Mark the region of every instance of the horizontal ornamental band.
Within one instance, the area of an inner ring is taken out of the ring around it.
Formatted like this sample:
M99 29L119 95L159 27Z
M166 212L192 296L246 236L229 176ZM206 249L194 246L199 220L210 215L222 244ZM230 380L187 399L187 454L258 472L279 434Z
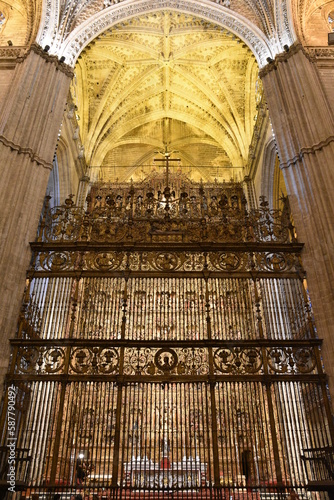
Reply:
M123 362L120 368L121 348L103 345L69 346L47 346L31 345L18 347L15 363L14 374L45 375L65 374L74 375L103 375L156 376L169 375L182 378L184 376L222 375L307 374L318 374L316 347L310 345L298 346L293 345L262 347L243 347L235 346L210 348L200 347L126 347L122 354ZM209 362L211 351L213 361Z
M75 271L85 272L92 271L103 273L109 273L115 271L168 273L173 272L225 272L229 273L242 272L247 273L256 271L261 272L276 273L289 272L303 276L303 274L298 253L281 251L256 252L234 251L201 252L179 251L134 251L130 253L125 251L111 251L107 249L102 251L77 251L64 250L42 251L36 254L33 266L34 271L46 271L54 274Z

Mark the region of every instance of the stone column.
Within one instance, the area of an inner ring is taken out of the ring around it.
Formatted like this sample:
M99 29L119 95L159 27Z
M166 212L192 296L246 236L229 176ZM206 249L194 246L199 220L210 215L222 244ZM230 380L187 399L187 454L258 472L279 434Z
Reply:
M279 152L280 167L283 171L298 239L306 244L302 256L307 275L307 279L319 337L324 339L322 352L325 368L328 375L331 394L334 398L334 233L334 115L321 83L317 67L299 44L290 48L289 52L280 55L260 72Z
M0 273L1 284L0 305L0 375L1 383L7 370L10 351L8 339L14 337L19 310L25 283L25 273L31 257L29 242L35 239L39 220L52 163L56 143L72 76L72 71L67 65L60 63L55 56L49 56L38 45L33 45L26 55L18 59L7 97L0 116Z

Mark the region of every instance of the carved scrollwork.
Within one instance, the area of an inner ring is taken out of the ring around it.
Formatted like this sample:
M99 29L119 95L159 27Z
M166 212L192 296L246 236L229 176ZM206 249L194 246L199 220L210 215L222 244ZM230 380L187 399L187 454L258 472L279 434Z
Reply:
M175 253L169 252L159 252L161 253L157 253L155 258L153 262L154 262L155 266L158 270L165 271L172 271L178 268L181 264L179 256Z
M61 271L68 270L73 268L76 260L77 255L75 253L66 251L62 251L58 252L41 252L39 255L39 259L38 263L41 268L46 271Z
M312 347L286 348L276 348L267 349L268 368L273 373L278 373L282 374L287 373L310 373L316 368L316 358Z
M295 263L295 257L291 254L286 254L282 252L268 253L260 253L256 254L256 258L259 269L274 272L290 271L293 267Z
M71 198L67 198L64 205L50 209L41 227L44 234L39 237L48 241L71 242L79 241L103 243L128 242L193 242L288 242L291 228L288 208L284 208L282 212L269 209L268 202L262 197L259 209L247 211L242 186L236 183L228 186L218 184L205 186L188 181L172 193L168 190L162 193L160 185L165 179L155 178L151 181L156 183L155 188L149 185L138 184L129 186L121 185L117 191L115 187L103 188L98 186L93 189L94 193L88 197L88 207L86 212L75 206ZM166 260L160 259L160 264L166 271L172 264L170 258ZM268 266L279 266L279 255L268 260ZM59 266L65 256L59 256ZM180 179L174 178L175 183L180 183ZM236 264L229 261L232 268Z
M222 348L214 350L214 354L213 359L216 370L219 372L227 374L247 374L262 373L262 367L263 363L261 350L256 348L237 348Z
M205 263L205 258L203 253L173 252L132 252L129 256L129 269L132 271L161 271L165 272L178 271L202 271Z
M295 362L296 371L299 373L310 373L315 369L316 365L316 359L315 354L313 348L298 348L292 350L293 357Z
M23 347L19 349L17 356L17 366L16 370L20 373L32 373L37 371L37 362L39 358L39 351L37 347Z
M129 375L141 375L145 374L149 375L155 373L154 358L154 353L151 349L147 348L147 349L132 348L125 350L124 361L124 374Z
M111 374L116 372L119 366L119 355L117 349L113 348L96 347L83 347L73 348L71 352L70 367L71 372L79 374Z
M260 208L251 212L248 217L248 224L252 232L252 239L261 242L281 242L281 243L289 241L289 221L285 214L283 214L278 210L269 209L268 202L262 200Z
M202 223L194 222L189 222L189 223L185 228L184 226L185 239L190 242L195 243L202 241L204 241L202 242L208 241L209 237L207 225L204 220Z
M209 253L209 260L212 267L214 269L225 271L235 271L241 268L243 263L242 262L242 258L241 254L230 252L221 252L217 253Z
M125 254L120 252L90 252L85 255L85 262L87 269L94 269L104 271L108 271L121 269L125 268L124 264Z
M158 252L156 253L147 254L147 261L152 269L165 272L175 271L180 269L184 263L185 259L185 255L181 253L181 254L174 252Z
M203 375L207 374L209 370L208 363L208 354L207 350L202 348L196 349L189 349L185 348L181 350L179 357L179 363L177 369L179 375L185 374L190 375Z
M100 218L102 219L92 220L91 225L90 237L91 241L98 242L118 242L126 239L126 235L128 234L128 229L125 225L121 225L111 221Z
M207 374L209 369L208 362L208 354L206 349L202 348L193 349L189 348L176 349L166 348L157 349L143 348L130 348L125 350L124 363L124 373L127 375L161 375L165 374L190 375L200 375Z
M0 58L13 59L18 59L22 57L24 53L24 49L25 48L8 46L9 47L1 47L0 50ZM4 24L1 20L1 15L2 13L0 11L0 26Z
M65 348L52 348L50 349L46 349L43 353L44 369L46 373L58 373L62 371L64 365L65 355Z
M83 228L82 222L83 222L84 213L82 209L74 205L74 203L71 198L68 198L63 206L61 206L50 209L47 215L47 221L44 232L45 241L79 241Z
M296 254L282 252L256 252L252 254L238 251L239 252L209 252L207 262L208 270L228 272L256 270L275 273L288 272L303 272ZM54 272L66 271L80 269L84 270L109 271L125 270L127 266L127 257L125 252L119 251L91 251L84 252L63 250L63 251L38 252L35 262L35 269ZM128 267L130 271L152 271L163 272L186 271L203 271L206 263L204 252L176 252L170 251L154 252L146 251L144 252L131 252L128 257Z
M65 355L65 348L55 347L48 348L39 346L32 346L28 347L21 347L18 352L17 359L16 370L18 373L37 374L58 374L63 371Z
M282 348L272 348L267 351L268 353L267 357L270 370L276 373L285 373L288 371L289 361L289 355L287 351Z
M243 229L243 221L235 218L225 222L224 220L220 223L215 224L210 227L208 237L209 241L218 242L236 242L243 241L244 232Z
M149 261L148 260L147 256L147 252L132 252L129 256L129 269L132 271L145 271L150 269Z
M203 253L195 253L197 254L186 253L185 255L185 259L184 263L182 267L182 270L189 271L201 271L204 269L205 263L205 257Z

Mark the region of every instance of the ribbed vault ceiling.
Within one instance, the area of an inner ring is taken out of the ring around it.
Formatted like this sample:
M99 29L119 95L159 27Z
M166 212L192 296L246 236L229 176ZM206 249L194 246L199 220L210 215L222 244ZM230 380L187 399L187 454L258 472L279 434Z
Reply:
M59 55L65 44L83 46L89 39L89 25L103 26L112 25L112 29L86 47L76 65L76 77L72 86L72 95L78 110L81 141L84 147L87 163L96 167L107 176L116 175L125 179L137 174L144 165L151 164L158 151L168 148L199 175L208 179L218 176L220 166L229 175L228 167L239 167L246 164L256 113L256 101L261 93L257 88L257 68L255 60L248 48L234 36L207 22L182 13L157 11L117 25L104 21L110 13L119 11L124 0L0 0L0 46L28 46L36 39L42 46L51 45L50 53ZM257 28L268 41L274 54L282 48L282 37L292 19L297 36L304 46L326 46L328 33L333 29L334 0L298 0L294 2L283 0L212 0L213 8L221 9L222 17L226 12L235 13ZM136 7L137 1L124 1L124 16L129 5ZM79 44L77 34L84 25L88 32L82 34L83 39ZM211 2L203 2L207 8ZM199 6L202 2L192 3Z
M209 180L223 175L229 178L246 163L257 111L256 106L261 94L257 63L249 48L232 34L206 21L179 13L166 11L143 16L115 26L89 44L81 55L77 63L72 88L72 96L77 108L81 136L87 163L94 167L101 167L100 175L105 179L117 176L121 181L136 176L145 165L149 165L167 148L180 158L183 167L191 167L199 176Z

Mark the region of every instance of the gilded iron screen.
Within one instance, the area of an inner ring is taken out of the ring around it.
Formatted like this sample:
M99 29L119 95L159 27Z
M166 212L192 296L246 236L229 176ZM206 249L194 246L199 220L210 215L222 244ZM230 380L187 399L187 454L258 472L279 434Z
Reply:
M45 210L37 241L32 244L33 260L27 275L27 285L19 320L7 382L9 389L16 392L16 476L20 498L76 498L154 498L220 499L329 498L333 477L333 432L325 376L300 259L302 245L295 240L286 205L282 212L271 211L263 198L259 209L247 210L242 184L195 185L175 175L165 187L159 177L141 185L93 185L85 211L68 198L63 206ZM5 399L2 420L3 431L1 469L2 487L8 472L8 403Z

